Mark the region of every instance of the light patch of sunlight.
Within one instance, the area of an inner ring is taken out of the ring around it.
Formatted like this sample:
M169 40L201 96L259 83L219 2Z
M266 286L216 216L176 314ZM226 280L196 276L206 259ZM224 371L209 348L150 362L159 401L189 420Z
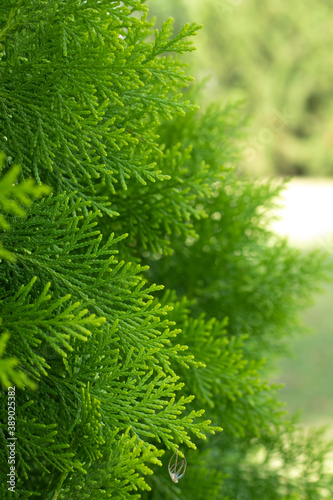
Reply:
M271 227L277 233L283 236L287 236L291 245L299 247L320 246L330 252L333 250L333 181L329 179L313 178L304 178L306 179L293 178L287 185L282 195L281 208L277 210L278 220L273 222Z

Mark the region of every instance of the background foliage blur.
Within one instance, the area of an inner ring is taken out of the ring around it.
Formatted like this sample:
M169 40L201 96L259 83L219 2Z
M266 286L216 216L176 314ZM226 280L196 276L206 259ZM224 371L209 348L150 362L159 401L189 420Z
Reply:
M224 100L244 99L244 112L250 118L247 137L243 145L244 160L241 168L254 175L333 175L333 95L331 91L331 84L333 77L333 30L332 21L333 5L331 1L295 0L291 3L273 0L264 4L258 0L210 0L203 2L196 0L149 0L150 14L157 16L157 24L168 16L173 16L179 29L184 22L196 21L205 25L196 41L197 50L196 57L189 59L195 66L191 72L199 78L211 75L205 98L215 100L219 95Z

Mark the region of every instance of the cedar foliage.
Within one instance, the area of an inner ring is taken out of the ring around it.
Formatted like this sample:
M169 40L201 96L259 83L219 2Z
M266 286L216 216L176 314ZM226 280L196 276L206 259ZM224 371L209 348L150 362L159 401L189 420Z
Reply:
M16 491L18 498L51 500L155 498L258 498L258 483L268 499L321 498L321 492L332 485L324 470L325 446L319 436L300 438L294 424L284 416L274 388L266 382L264 358L273 359L283 348L290 329L295 329L297 313L311 295L308 291L328 273L326 258L316 252L304 257L268 232L264 214L280 191L269 184L256 185L238 178L232 166L238 155L233 141L239 133L237 107L231 106L200 111L179 93L190 80L174 54L194 49L188 40L200 26L186 25L174 35L170 19L155 33L141 1L65 0L13 0L0 5L0 140L3 153L0 186L1 221L0 312L1 447L7 449L7 387L16 385ZM166 472L169 456L179 447L187 455L188 467L185 478L175 486ZM1 498L12 498L7 489L7 453L2 454L0 466Z

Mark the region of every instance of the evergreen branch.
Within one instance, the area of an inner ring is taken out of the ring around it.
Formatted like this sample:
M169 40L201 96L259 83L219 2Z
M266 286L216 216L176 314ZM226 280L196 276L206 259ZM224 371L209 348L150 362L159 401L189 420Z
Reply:
M169 82L181 88L186 80L178 62L170 58L159 61L157 56L164 50L179 52L190 49L190 44L183 40L197 31L198 25L186 26L174 39L167 41L171 29L163 28L156 40L155 47L147 59L146 54L150 44L145 41L152 30L144 15L141 19L128 16L128 5L111 9L103 2L90 2L88 9L84 4L75 7L75 23L73 23L73 8L60 1L56 8L49 0L45 0L44 16L44 20L35 31L33 21L40 22L42 11L35 5L28 24L22 27L18 21L16 29L19 34L24 30L24 40L18 36L19 43L14 43L11 36L6 37L4 63L0 88L0 114L3 119L0 133L4 138L5 152L24 165L24 172L53 186L56 192L64 191L68 182L75 183L81 197L93 195L92 202L97 193L93 179L97 179L113 193L117 181L126 189L129 178L134 177L141 183L163 179L164 175L148 159L151 151L158 148L148 124L154 124L161 116L172 117L190 108L188 104L179 102L179 96L171 97L168 88ZM24 3L20 7L20 16L24 18L26 7ZM131 122L131 133L127 132L127 122ZM143 5L133 2L135 6L144 11ZM129 153L131 145L136 154ZM100 199L103 212L105 203ZM10 120L14 112L16 121Z
M181 414L193 397L181 398L175 403L175 391L181 390L182 384L178 384L170 361L186 348L178 344L168 349L167 345L177 332L169 329L169 321L159 319L169 310L153 302L151 293L159 288L154 286L146 288L140 274L143 268L117 261L113 247L121 238L115 239L113 235L102 246L100 233L94 230L98 213L91 213L84 219L79 215L74 216L84 205L78 201L71 207L66 196L45 199L31 208L28 219L24 225L19 220L15 220L15 237L16 257L26 277L33 273L38 276L43 288L35 303L26 302L29 291L25 286L16 296L22 311L22 319L12 321L5 307L8 328L27 329L26 338L33 323L36 333L32 340L37 346L42 340L49 345L64 359L68 356L64 349L72 349L67 340L68 336L81 338L81 310L72 318L72 324L68 324L68 315L74 312L76 304L65 309L64 304L68 297L64 292L70 293L73 299L84 303L100 317L105 317L109 325L117 323L119 355L126 358L121 364L112 364L112 374L109 374L102 391L96 392L92 383L92 394L100 403L103 424L124 428L131 424L133 433L139 436L154 437L170 446L174 439L192 444L186 432L190 430L202 438L203 432L214 432L208 421L194 425L193 420L201 416L201 412L195 412L181 420L181 425L172 425L173 437L170 428L170 422ZM40 354L36 355L25 341L25 348L36 376L38 372L45 373L58 365L51 358L48 363ZM44 306L47 299L48 279L52 280L53 288L62 298L48 307ZM74 377L70 382L71 394L75 394L81 406L85 404L78 392ZM89 345L87 356L92 357L96 344L96 338ZM63 363L67 371L73 363L72 358ZM59 381L49 374L49 380L58 387ZM135 381L132 375L135 365L138 373ZM191 357L184 356L183 363L189 362ZM96 378L96 365L90 379ZM52 320L52 314L58 307L57 316ZM127 380L126 373L129 365L131 374ZM80 361L85 365L81 347ZM113 338L109 349L117 345ZM68 405L68 411L72 416L73 408ZM8 277L13 269L7 266ZM73 357L77 355L76 348L73 348ZM89 266L84 263L89 255ZM48 221L43 217L48 212ZM38 351L43 353L42 344ZM43 225L39 222L42 215ZM99 324L101 320L92 320ZM128 421L128 414L133 417Z
M15 386L19 388L29 387L31 389L36 389L36 384L26 376L26 374L19 369L20 361L17 357L12 357L8 358L0 359L0 381L2 386L6 389L11 386ZM0 337L0 358L2 358L4 353L10 337L9 333L3 333Z
M179 32L173 39L172 37L174 19L170 18L164 22L160 31L156 30L155 33L155 41L153 45L151 53L145 61L149 61L157 56L166 52L173 51L180 53L188 51L195 50L191 42L184 41L185 38L196 35L198 31L202 26L194 23L192 24L185 24Z
M97 462L91 464L86 475L78 473L66 480L62 493L59 497L59 500L65 500L69 493L72 500L98 500L101 498L107 498L111 496L120 500L140 499L140 495L134 492L140 490L149 492L150 488L145 481L145 476L152 474L151 465L162 465L159 459L164 452L156 449L154 446L145 443L134 436L130 437L130 429L128 428L121 434L118 428L108 432L104 449L105 454L103 458Z
M46 375L50 366L46 358L53 351L66 359L67 351L72 351L71 339L76 338L85 342L91 334L91 329L95 329L101 326L105 320L94 315L87 316L88 310L83 308L79 302L64 305L70 299L69 295L51 301L52 295L48 294L50 283L46 284L39 296L32 300L31 291L36 280L35 276L28 285L22 286L14 296L8 296L1 300L1 315L4 327L11 333L12 339L10 350L18 360L23 370L31 374L39 379L41 374Z
M31 468L30 464L32 459L41 470L48 474L54 468L63 472L70 470L72 471L76 469L84 470L82 466L74 456L74 452L68 451L70 445L63 442L63 438L58 433L56 429L58 425L54 424L48 425L36 422L36 419L28 417L28 419L24 417L17 432L17 437L20 443L17 451L22 471L26 478Z
M139 274L145 269L139 266L117 261L114 254L118 251L112 248L124 237L116 238L112 234L106 243L101 245L102 234L93 230L98 213L90 213L81 224L82 216L72 216L73 212L81 210L84 205L78 202L69 208L69 199L62 196L57 199L50 198L32 208L28 220L22 225L19 220L15 221L15 238L11 239L11 234L6 235L6 242L17 249L15 255L20 263L21 271L8 266L2 270L11 281L19 279L22 271L26 278L38 276L44 287L50 279L54 289L62 296L69 293L74 299L87 305L99 317L106 317L110 325L117 319L123 349L128 344L133 345L140 349L149 337L158 350L157 357L166 368L169 364L160 349L168 340L168 336L175 335L167 331L168 322L160 322L160 315L164 314L163 310L157 305L152 306L152 292L161 288L154 286L144 288L145 282ZM88 254L91 260L89 264L85 263ZM48 212L48 221L43 215ZM58 212L61 204L63 210Z
M177 339L182 344L188 346L188 352L194 359L185 370L182 356L178 354L173 360L173 366L178 365L176 371L184 382L187 394L196 394L197 399L200 404L208 404L212 409L211 413L229 435L236 435L243 434L245 428L247 433L257 435L258 430L265 428L269 429L277 426L282 413L281 405L271 397L277 387L263 380L263 372L264 360L250 361L246 358L246 336L233 337L227 334L227 319L218 321L214 318L208 321L204 314L195 319L190 316L190 308L195 308L195 304L184 297L180 300L176 300L176 295L169 292L163 297L162 304L173 302L175 306L169 316L181 329Z
M46 186L37 186L30 178L18 184L18 178L22 169L17 165L16 165L0 177L0 229L7 231L10 230L10 226L4 214L13 214L22 218L26 216L26 213L23 207L29 207L32 202L32 198L39 198L50 192L50 188ZM13 253L3 247L2 243L0 241L0 256L12 262L15 260ZM0 173L4 168L5 158L4 154L0 154Z
M132 348L124 365L115 365L109 378L101 391L96 394L101 401L101 410L104 422L108 421L112 429L115 425L124 430L127 425L131 425L131 432L138 436L154 437L158 442L163 442L166 446L174 448L174 441L185 442L189 447L195 447L187 435L188 430L201 437L205 437L203 432L213 433L222 429L212 427L208 421L194 424L193 421L201 416L202 412L193 411L188 416L180 417L186 405L193 400L193 396L181 397L176 401L174 392L181 389L184 384L177 382L177 377L166 376L162 371L155 376L152 370L147 369L146 364L147 354L143 350L134 357Z

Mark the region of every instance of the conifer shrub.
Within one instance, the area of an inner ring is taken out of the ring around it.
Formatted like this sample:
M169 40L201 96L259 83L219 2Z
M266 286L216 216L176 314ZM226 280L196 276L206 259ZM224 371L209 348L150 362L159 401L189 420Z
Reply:
M169 19L158 32L147 19L147 8L141 1L86 0L57 1L13 0L0 5L0 139L1 143L0 214L1 243L0 252L0 339L1 427L0 497L6 499L85 500L145 498L226 499L247 498L288 499L323 498L332 481L325 471L326 443L319 433L303 437L281 407L274 386L268 385L266 368L286 346L289 334L299 328L297 314L330 269L326 257L316 252L305 256L287 246L267 229L268 212L281 189L270 184L254 184L238 177L235 169L239 120L236 106L197 109L194 95L181 96L190 81L177 55L193 49L190 38L200 27L187 24L175 35ZM168 458L178 449L187 456L188 468L182 481L174 485L167 473ZM11 459L16 477L8 482Z

